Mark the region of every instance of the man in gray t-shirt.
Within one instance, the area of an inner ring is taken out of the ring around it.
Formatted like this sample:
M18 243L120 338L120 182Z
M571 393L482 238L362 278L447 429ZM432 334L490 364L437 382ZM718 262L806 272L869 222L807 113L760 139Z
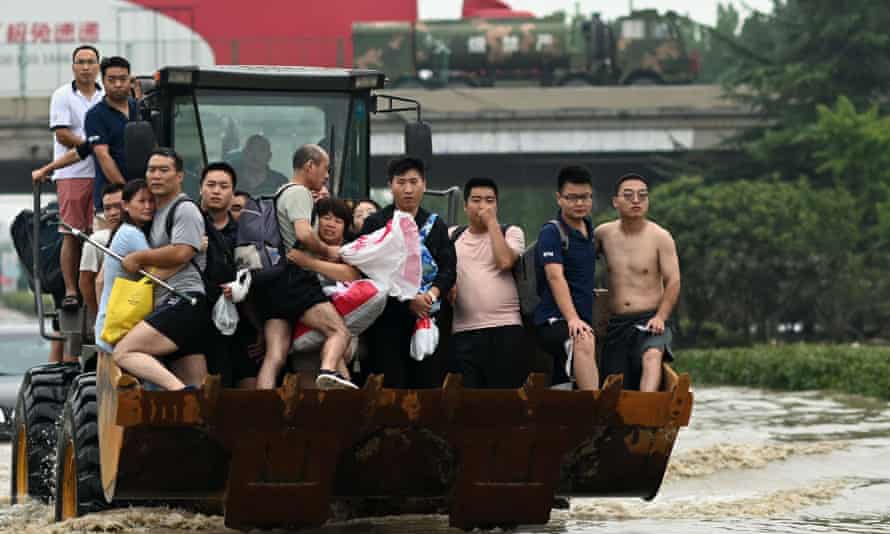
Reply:
M174 273L166 279L176 289L196 298L195 306L179 296L157 287L154 292L154 311L132 329L118 343L113 353L114 360L125 371L143 380L151 382L167 390L177 390L201 385L208 372L202 345L211 335L210 306L206 299L201 273L206 261L203 245L205 232L204 219L195 203L188 200L182 192L183 166L181 157L171 149L159 148L152 152L147 165L147 182L157 208L152 225L150 240L153 248L128 254L122 262L123 268L132 273L142 269L153 269L163 273ZM168 215L172 217L171 225L166 224ZM154 209L149 203L144 209Z
M206 266L206 253L202 248L202 240L206 232L204 218L196 203L192 202L185 193L179 193L173 200L156 211L150 234L150 241L152 248L157 249L170 244L184 244L195 250L193 258L183 268L166 280L169 284L181 292L203 294L205 290L201 272ZM154 291L154 305L157 310L171 294L168 290L156 284ZM171 226L167 219L173 217ZM175 212L170 212L175 206ZM166 232L169 226L171 232Z
M275 387L280 373L286 362L296 321L320 333L326 338L321 350L320 368L315 384L320 388L357 388L349 379L344 358L351 337L341 317L322 291L317 276L288 261L279 276L266 282L256 283L250 288L265 332L266 353L257 377L257 389L271 389ZM312 230L311 219L313 204L312 191L319 191L327 183L330 161L326 152L317 145L304 145L296 150L293 159L294 174L290 183L281 187L276 203L279 231L286 251L297 248L313 253L317 256L334 260L339 259L339 248L323 243Z

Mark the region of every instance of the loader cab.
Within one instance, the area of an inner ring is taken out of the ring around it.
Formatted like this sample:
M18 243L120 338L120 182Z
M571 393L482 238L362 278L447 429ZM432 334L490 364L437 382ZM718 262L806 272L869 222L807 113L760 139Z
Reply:
M147 123L128 125L127 143L128 177L144 176L147 155L154 143L174 148L183 157L185 174L183 189L197 199L201 169L209 162L222 160L231 163L238 173L238 188L253 195L270 194L293 175L291 159L296 147L314 142L326 149L332 158L328 187L333 195L344 198L365 198L369 191L370 113L378 111L377 98L371 90L383 88L384 74L373 70L296 67L216 66L212 67L165 67L155 74L153 87L148 88L141 106L142 117ZM428 139L413 140L415 146L431 144Z

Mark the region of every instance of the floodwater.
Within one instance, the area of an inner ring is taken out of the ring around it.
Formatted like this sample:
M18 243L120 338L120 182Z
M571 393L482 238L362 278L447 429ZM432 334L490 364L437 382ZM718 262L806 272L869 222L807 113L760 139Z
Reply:
M827 395L818 392L788 393L722 387L696 389L696 403L690 427L681 430L668 475L659 495L651 504L635 499L573 499L569 511L554 511L548 525L519 527L515 532L580 534L621 533L792 533L809 532L890 533L890 403L850 396ZM51 507L34 503L10 506L6 496L0 502L0 531L22 533L107 532L179 533L184 532L234 533L224 528L221 517L199 515L179 510L138 508L105 512L57 524L51 522ZM407 516L336 523L308 533L383 534L460 531L448 529L446 516ZM0 488L9 488L9 444L0 444Z

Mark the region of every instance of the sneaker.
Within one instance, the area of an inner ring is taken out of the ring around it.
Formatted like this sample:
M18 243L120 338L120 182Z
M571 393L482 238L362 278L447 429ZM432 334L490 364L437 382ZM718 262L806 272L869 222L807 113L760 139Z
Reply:
M315 382L317 387L322 390L339 389L358 389L358 387L350 381L335 371L325 370L321 370L318 375Z

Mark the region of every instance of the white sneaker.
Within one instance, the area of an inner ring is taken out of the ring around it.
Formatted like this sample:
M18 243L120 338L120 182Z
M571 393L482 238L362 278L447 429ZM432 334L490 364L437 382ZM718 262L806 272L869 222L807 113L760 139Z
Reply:
M317 387L322 390L341 389L351 389L355 390L360 389L354 383L335 372L323 370L319 372L315 382Z

